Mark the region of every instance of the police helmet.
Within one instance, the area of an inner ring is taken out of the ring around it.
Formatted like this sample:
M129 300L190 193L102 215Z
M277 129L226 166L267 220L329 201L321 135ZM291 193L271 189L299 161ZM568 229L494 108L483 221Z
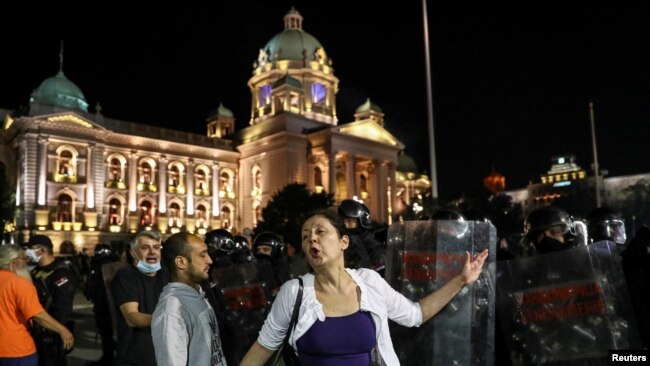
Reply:
M250 251L250 246L246 237L239 235L233 236L233 238L235 245L235 252L241 253L245 252Z
M606 240L612 241L619 245L623 245L626 240L625 222L621 215L612 209L607 207L598 207L590 212L587 218L587 225L589 237L595 242Z
M277 259L281 257L284 251L285 244L281 236L272 232L267 231L261 233L255 237L253 244L253 251L256 258L265 257L269 257L262 254L258 254L258 247L263 245L268 246L272 248L271 255L271 259Z
M430 219L433 220L442 221L445 223L440 223L438 227L441 231L441 233L453 236L457 238L462 238L468 231L468 224L466 221L464 216L457 211L450 209L440 209L431 215Z
M110 245L106 244L97 244L95 247L94 251L94 255L97 256L109 256L113 255L113 251Z
M463 215L456 211L451 209L439 209L431 215L430 219L433 220L448 220L461 221L465 221L465 219Z
M566 211L560 208L552 206L546 206L535 209L527 216L524 222L524 238L533 243L535 238L542 232L552 227L559 226L563 228L563 234L568 234L575 236L576 232L573 219Z
M364 204L351 199L347 199L342 201L338 208L338 212L339 216L346 218L354 218L358 219L359 225L364 228L369 229L371 228L371 222L369 210Z
M210 252L220 252L226 254L231 254L235 249L235 243L232 234L228 231L224 229L217 229L209 232L205 235L205 243L208 245Z

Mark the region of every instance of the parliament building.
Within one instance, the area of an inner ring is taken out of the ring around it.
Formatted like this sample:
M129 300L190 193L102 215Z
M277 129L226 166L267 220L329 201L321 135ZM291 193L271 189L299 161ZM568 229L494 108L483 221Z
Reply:
M303 17L294 8L284 16L284 30L271 38L260 50L248 83L251 95L250 122L248 127L236 130L234 114L221 104L206 120L206 134L202 135L110 118L102 114L98 106L92 113L81 89L64 75L62 66L56 75L45 80L31 94L28 110L24 114L0 109L4 122L0 150L10 183L15 185L17 215L14 225L17 241L24 242L35 232L49 235L57 247L63 240L72 240L77 249L115 240L124 240L142 228L154 228L166 234L181 231L202 234L211 229L225 228L238 233L255 227L272 195L291 182L305 183L313 192L332 192L337 201L356 196L368 206L374 220L386 223L399 219L399 209L430 187L428 177L418 174L410 158L403 153L404 145L384 128L384 112L369 99L356 110L353 121L339 123L336 102L339 80L335 75L331 60L321 43L302 28Z

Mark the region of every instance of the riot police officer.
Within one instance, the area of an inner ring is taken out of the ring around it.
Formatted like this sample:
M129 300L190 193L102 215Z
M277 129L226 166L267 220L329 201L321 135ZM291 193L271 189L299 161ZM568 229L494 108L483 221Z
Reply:
M102 267L105 264L116 262L120 259L108 244L99 244L95 246L94 255L91 259L91 269L89 277L85 287L84 293L87 299L93 303L93 310L95 321L101 341L102 347L102 355L100 359L97 363L98 366L104 365L108 366L113 364L115 348L115 341L113 337L113 330L110 305L108 300Z
M385 245L375 239L373 232L371 230L371 222L369 210L365 205L357 201L351 199L347 199L342 201L338 208L338 214L343 220L345 228L345 233L350 239L350 244L345 254L346 267L371 268L383 275L385 268L385 260L386 252Z
M252 262L254 261L254 257L251 251L251 248L247 239L244 236L238 235L233 236L233 240L235 244L235 247L231 254L231 257L234 263L241 263Z
M212 266L213 268L218 267L230 266L233 264L230 255L235 249L235 242L232 234L228 230L222 229L217 229L209 232L205 235L205 242L208 246L209 254L213 262Z
M291 277L289 267L284 254L286 246L281 236L275 233L268 231L259 234L254 238L253 245L253 253L258 262L267 262L269 263L273 273L275 281L275 288L278 288Z
M573 218L564 210L560 208L552 206L546 206L533 210L526 218L524 224L524 230L523 245L528 255L537 253L542 254L570 248L574 247L580 244L579 234L576 228Z
M593 243L600 241L607 240L611 241L617 244L617 246L623 246L627 239L625 227L625 223L621 215L610 208L606 207L598 207L591 211L587 217L587 225L590 242Z
M73 304L77 280L73 272L63 260L54 257L52 240L44 235L32 235L29 240L26 255L38 265L31 272L33 282L37 290L41 304L52 317L65 326L74 333L74 324L72 320ZM63 366L67 364L65 359L66 353L59 335L36 325L33 329L33 334L37 348L40 366L50 365Z

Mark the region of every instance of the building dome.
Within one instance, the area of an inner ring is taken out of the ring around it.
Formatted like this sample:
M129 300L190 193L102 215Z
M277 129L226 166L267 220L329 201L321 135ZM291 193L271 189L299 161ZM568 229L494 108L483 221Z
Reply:
M417 175L418 171L417 166L414 160L403 151L400 151L399 155L398 156L398 165L397 170L401 172L410 173L416 173Z
M83 93L80 88L71 81L67 79L62 71L59 71L56 76L49 78L42 82L38 88L31 94L30 102L50 105L87 112L88 110L88 104Z
M383 113L382 109L377 105L371 102L370 98L366 98L368 99L356 109L356 113L361 113L365 112L374 111L379 113Z
M314 37L302 29L302 17L298 11L292 8L284 17L285 27L283 31L271 38L261 51L262 55L260 55L263 61L278 61L282 60L299 61L317 61L323 56L318 54L325 51L316 52L323 48L320 42Z

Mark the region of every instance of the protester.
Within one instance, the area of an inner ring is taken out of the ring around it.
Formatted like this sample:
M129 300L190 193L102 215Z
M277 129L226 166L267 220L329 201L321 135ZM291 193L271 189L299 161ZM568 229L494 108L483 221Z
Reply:
M0 366L36 366L39 359L34 341L28 332L29 322L32 320L42 327L57 334L64 349L71 349L74 344L73 334L63 325L50 316L40 303L27 266L28 258L23 249L16 245L0 245Z
M111 285L112 294L118 309L117 323L118 333L116 359L118 365L156 366L156 362L151 332L151 319L163 287L168 283L168 277L166 271L160 266L161 252L161 239L160 232L145 230L138 233L130 244L130 254L133 259L116 273Z
M165 243L165 248L162 253L164 265L168 268L171 276L171 282L165 286L153 315L151 327L157 364L161 366L174 365L226 365L219 334L216 316L208 301L200 284L209 277L212 261L208 253L208 246L198 237L188 233L178 233L171 236Z
M350 243L349 237L343 234L341 218L325 212L310 216L302 226L302 250L314 272L303 276L304 290L297 325L289 339L289 344L296 350L302 364L356 364L370 365L372 361L395 366L400 363L392 346L388 322L388 318L404 326L418 326L438 313L465 285L469 285L477 279L488 253L487 249L472 259L468 252L462 271L441 288L415 303L394 290L377 272L367 269L352 270L344 268L344 253ZM249 350L241 365L263 365L281 344L286 334L299 286L297 280L290 280L282 286L257 340Z

